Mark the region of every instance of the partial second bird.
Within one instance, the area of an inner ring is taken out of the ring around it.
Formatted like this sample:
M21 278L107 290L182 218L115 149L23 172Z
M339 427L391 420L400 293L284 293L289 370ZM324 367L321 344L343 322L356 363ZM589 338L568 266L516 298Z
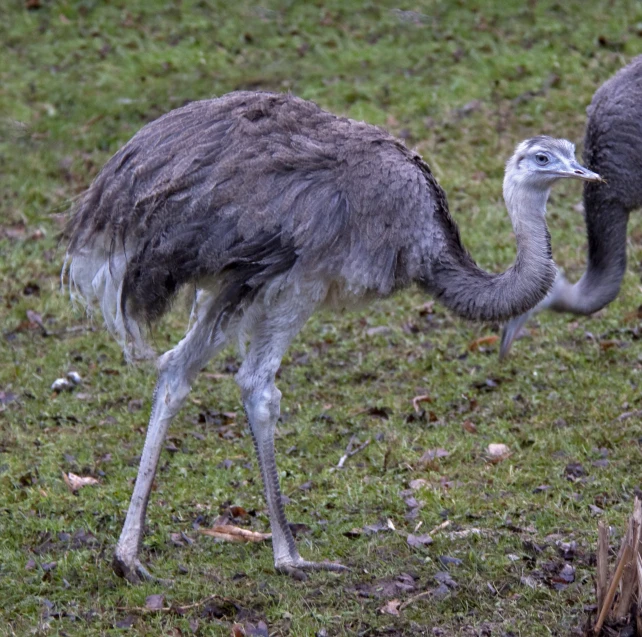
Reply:
M479 321L501 321L529 310L544 298L556 275L545 217L547 197L554 182L565 178L598 181L599 176L577 164L571 142L539 136L519 144L506 166L503 190L519 250L514 265L500 275L482 271L464 248L443 191L422 158L382 129L328 113L313 103L289 95L239 91L216 99L190 103L145 126L109 160L75 207L66 232L68 239L67 266L72 293L101 308L107 326L131 359L154 355L143 337L147 324L163 315L181 286L191 286L197 293L190 327L180 343L158 358L158 376L150 420L135 487L114 558L114 570L131 581L152 577L139 558L147 506L166 431L187 397L196 374L227 344L238 340L249 344L236 377L255 445L269 513L275 568L290 575L313 569L341 570L339 563L306 561L299 553L283 511L273 441L282 396L274 381L286 349L314 311L322 307L341 308L384 297L415 283L461 317Z
M626 269L626 232L630 212L642 207L642 56L638 56L601 86L596 92L587 111L588 116L584 142L584 160L590 169L602 175L605 184L585 183L583 198L588 244L588 257L586 270L577 283L571 284L560 271L549 294L535 309L510 321L504 328L500 348L500 358L504 358L523 327L531 316L545 309L579 315L588 315L598 311L613 301L618 295Z

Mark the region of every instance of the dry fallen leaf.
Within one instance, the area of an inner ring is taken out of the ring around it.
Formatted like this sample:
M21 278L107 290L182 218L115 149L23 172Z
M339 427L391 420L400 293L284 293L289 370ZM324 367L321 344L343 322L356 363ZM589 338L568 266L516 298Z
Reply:
M495 343L499 339L499 335L487 335L474 340L468 344L468 350L472 352L479 350L480 346L487 345L491 345Z
M256 625L249 623L241 624L235 623L232 628L231 637L268 637L268 628L264 621L259 621Z
M435 459L444 458L450 455L449 452L442 448L438 448L436 449L429 449L425 451L419 460L417 464L418 468L424 468L434 463Z
M384 606L379 609L380 613L396 616L400 616L399 607L402 603L396 599L392 599L387 602Z
M432 538L428 534L416 535L412 534L408 534L407 539L408 545L414 548L420 548L432 544L433 542Z
M234 517L244 517L242 518L248 517L248 513L245 508L239 505L233 505L229 507L230 514Z
M504 460L510 456L510 450L508 446L502 443L490 443L487 448L488 458L491 463L496 463L500 462Z
M0 391L0 405L4 405L12 402L16 400L18 396L14 393L10 391Z
M465 420L462 425L463 429L469 433L471 433L476 434L478 430L475 424L469 420Z
M200 533L225 541L234 542L260 542L271 538L271 534L257 532L231 525L216 525L210 529L199 529Z
M164 594L154 594L147 596L145 603L145 608L149 610L162 610L164 606Z
M82 487L95 485L100 484L98 480L90 476L79 476L73 473L63 473L63 478L65 482L71 491L74 492L78 491Z

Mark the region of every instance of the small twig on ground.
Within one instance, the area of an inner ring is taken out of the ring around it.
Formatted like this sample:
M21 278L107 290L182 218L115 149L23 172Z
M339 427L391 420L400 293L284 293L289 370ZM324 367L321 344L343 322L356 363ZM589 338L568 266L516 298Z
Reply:
M195 608L202 606L212 600L217 599L232 604L238 603L233 600L217 594L213 594L194 603L183 605L177 604L156 609L152 609L145 607L116 607L116 610L128 612L134 612L144 614L175 611L179 609L183 611Z
M337 465L337 468L342 468L349 457L353 456L358 453L364 449L370 444L371 440L367 439L364 443L355 448L353 447L358 440L356 436L352 436L346 448L344 455L340 459Z
M442 530L446 528L451 524L451 520L446 520L432 529L429 533L430 536L434 535L437 532Z
M62 339L68 336L76 334L82 334L88 332L96 332L97 330L96 326L91 324L81 325L76 326L66 327L57 331L47 332L46 336L58 338Z
M180 605L173 608L179 608L183 610L194 608L201 606L214 599L219 599L223 601L228 603L235 604L234 600L224 597L219 595L213 594L204 599L194 603L186 605Z
M642 415L642 410L634 410L632 411L628 411L621 414L615 419L615 421L620 422L632 417L637 417L641 415Z
M199 533L230 542L261 542L271 538L271 533L261 533L238 527L231 525L224 524L220 525L216 525L212 528L198 528Z
M421 411L420 402L427 402L431 403L433 402L432 398L428 395L417 395L412 400L413 407L415 412L418 413Z
M398 610L401 611L408 607L410 605L419 600L424 598L429 597L433 594L433 591L425 591L410 598L404 602L400 605Z

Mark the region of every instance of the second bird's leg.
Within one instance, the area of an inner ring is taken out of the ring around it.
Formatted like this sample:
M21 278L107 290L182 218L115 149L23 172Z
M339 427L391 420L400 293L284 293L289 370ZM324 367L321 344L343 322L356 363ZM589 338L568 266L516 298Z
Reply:
M289 320L282 315L272 320L268 317L258 325L252 337L248 354L236 377L242 392L243 400L254 442L263 481L270 521L275 568L280 572L300 577L305 570L345 570L346 566L331 562L311 562L303 559L298 551L284 512L275 457L274 438L277 421L279 417L281 393L274 384L275 376L286 348L307 319L307 315Z
M225 335L220 329L214 332L205 307L200 316L185 337L176 347L160 357L158 365L159 371L146 438L134 489L122 531L114 553L113 566L116 573L134 583L144 579L154 579L140 561L139 552L142 540L147 506L163 444L169 425L182 406L190 390L191 383L196 375L214 354L225 345Z

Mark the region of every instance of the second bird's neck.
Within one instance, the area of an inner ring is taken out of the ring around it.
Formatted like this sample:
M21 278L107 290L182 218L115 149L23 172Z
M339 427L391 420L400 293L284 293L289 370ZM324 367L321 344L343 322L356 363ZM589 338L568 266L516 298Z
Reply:
M576 284L571 284L560 274L545 306L557 311L586 315L596 312L615 299L618 294L626 269L626 236L629 213L620 202L591 196L593 190L589 187L585 191L584 199L588 242L588 258L587 269Z

